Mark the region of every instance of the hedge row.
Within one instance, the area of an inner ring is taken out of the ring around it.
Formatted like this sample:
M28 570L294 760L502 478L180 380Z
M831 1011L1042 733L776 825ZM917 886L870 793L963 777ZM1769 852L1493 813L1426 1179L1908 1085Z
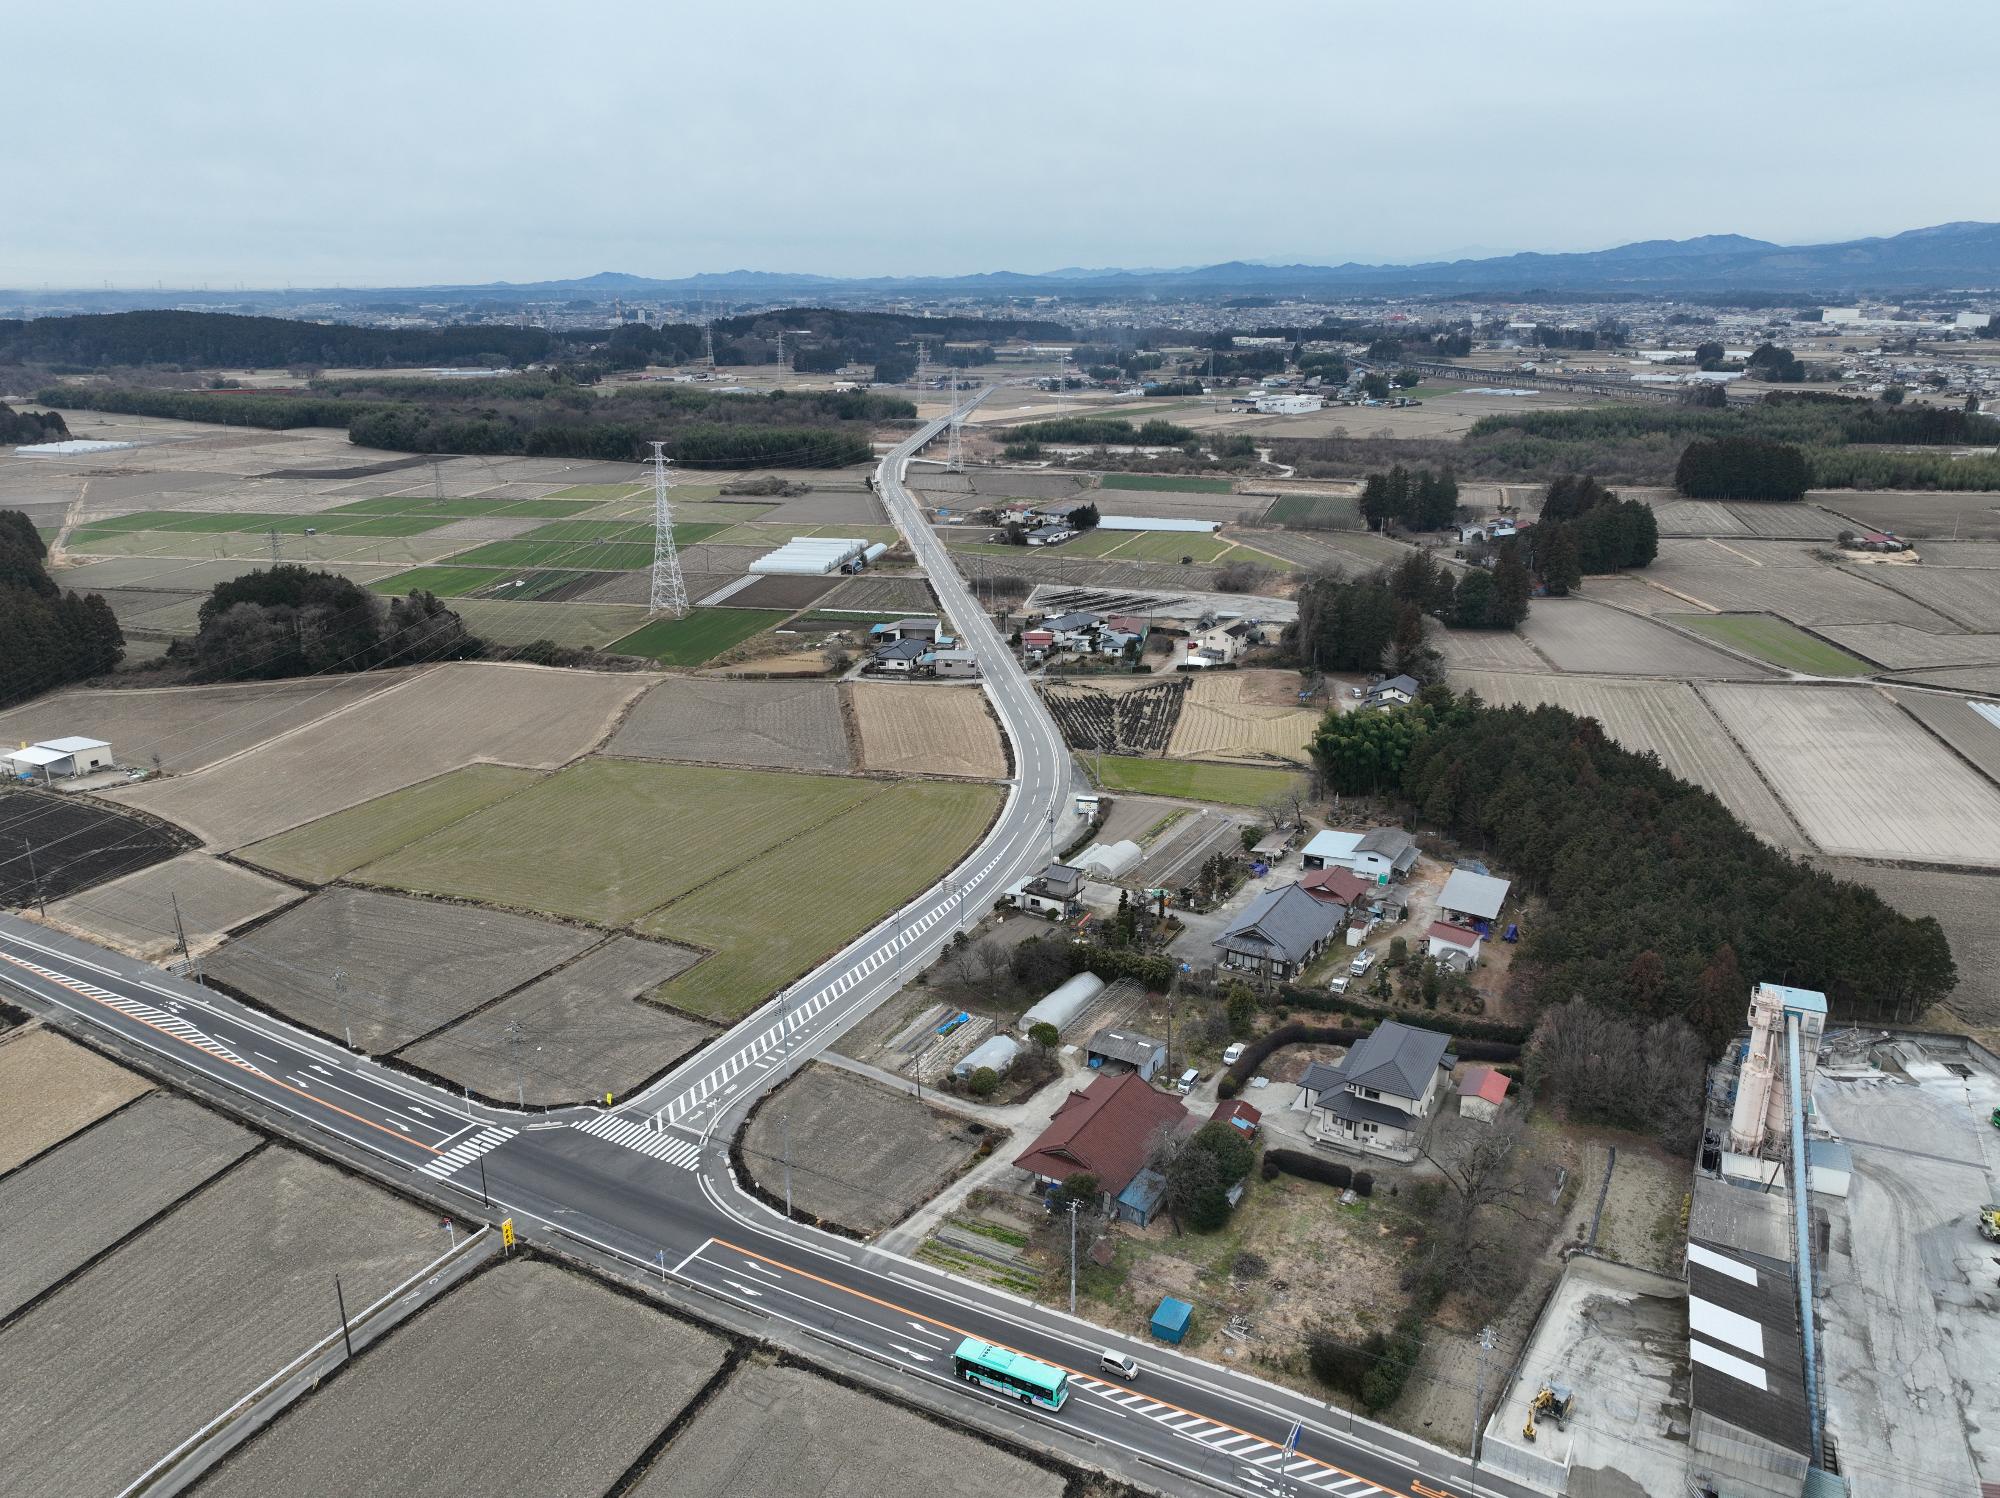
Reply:
M1340 1012L1381 1019L1395 1019L1415 1028L1438 1030L1459 1037L1524 1045L1530 1037L1531 1027L1460 1017L1443 1018L1428 1014L1422 1015L1345 996L1336 996L1322 989L1308 989L1285 984L1278 990L1280 1001L1287 1006L1321 1012Z
M1262 1177L1268 1181L1281 1172L1343 1190L1352 1189L1361 1197L1372 1197L1373 1177L1369 1172L1353 1170L1346 1164L1309 1153L1284 1149L1267 1149L1263 1157Z

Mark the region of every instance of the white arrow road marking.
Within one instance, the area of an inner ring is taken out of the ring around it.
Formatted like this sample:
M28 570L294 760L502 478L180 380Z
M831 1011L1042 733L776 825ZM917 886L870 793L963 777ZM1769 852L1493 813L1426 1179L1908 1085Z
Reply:
M932 1338L941 1343L949 1343L950 1338L916 1321L910 1321L906 1323L921 1336Z
M755 1298L761 1298L760 1291L733 1279L726 1279L725 1283L745 1295Z
M914 1361L927 1364L932 1361L930 1357L901 1344L891 1343L892 1348Z

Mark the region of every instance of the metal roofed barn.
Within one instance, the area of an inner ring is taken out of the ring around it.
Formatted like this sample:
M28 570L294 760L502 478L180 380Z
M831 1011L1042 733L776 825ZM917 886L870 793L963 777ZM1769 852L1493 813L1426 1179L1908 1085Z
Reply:
M1471 872L1457 867L1447 879L1439 896L1439 908L1461 916L1492 920L1497 917L1510 888L1510 881Z

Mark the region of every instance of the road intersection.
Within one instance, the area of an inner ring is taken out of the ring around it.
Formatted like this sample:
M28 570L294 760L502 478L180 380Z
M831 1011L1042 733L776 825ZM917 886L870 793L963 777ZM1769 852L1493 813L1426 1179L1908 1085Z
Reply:
M167 1075L194 1076L301 1136L331 1135L407 1176L414 1187L462 1194L467 1214L537 1225L617 1260L631 1274L689 1286L936 1384L936 1406L995 1398L953 1377L949 1346L969 1334L1070 1369L1076 1392L1060 1412L1032 1411L1046 1426L1216 1489L1264 1497L1281 1493L1471 1495L1463 1459L1260 1380L1130 1340L922 1264L791 1221L745 1192L728 1162L728 1143L753 1102L902 987L1016 880L1038 870L1075 822L1070 757L1027 677L963 583L902 481L906 461L945 428L940 418L891 451L877 470L877 489L983 672L983 683L1011 744L1015 773L997 823L958 869L650 1087L609 1107L520 1112L453 1095L183 979L16 918L0 916L0 981L36 1013L147 1055ZM1146 1370L1133 1384L1099 1377L1096 1360L1106 1348L1137 1356ZM1517 1495L1519 1487L1483 1476L1477 1491Z

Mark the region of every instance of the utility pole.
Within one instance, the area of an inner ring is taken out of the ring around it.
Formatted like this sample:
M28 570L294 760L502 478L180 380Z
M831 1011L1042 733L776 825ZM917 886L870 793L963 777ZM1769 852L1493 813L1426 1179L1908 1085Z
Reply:
M332 984L336 997L336 1002L341 1012L344 1032L348 1049L352 1051L354 1047L350 1022L347 1016L344 997L346 984L344 969L336 968L332 976Z
M23 845L27 858L30 876L30 881L38 908L42 916L46 917L46 905L45 896L35 864L32 844L28 839L23 839Z
M1478 1341L1477 1388L1475 1407L1473 1412L1471 1438L1472 1486L1476 1492L1480 1452L1479 1427L1484 1405L1484 1395L1486 1383L1487 1355L1497 1346L1493 1328L1489 1325L1482 1327Z
M481 1185L482 1205L491 1207L490 1195L487 1184L486 1170L483 1154L479 1159L479 1169Z
M792 1214L792 1190L791 1167L789 1144L789 1117L787 1112L781 1112L782 1143L785 1184L785 1195L786 1214L789 1219Z
M354 1356L348 1319L344 1306L344 1297L339 1276L335 1274L334 1279L336 1296L347 1359L351 1361Z
M1069 1313L1074 1316L1076 1309L1077 1250L1077 1231L1079 1203L1073 1199L1069 1204L1070 1227L1069 1282Z
M183 922L178 904L177 892L170 891L177 939L183 962L183 976L197 983L202 981L199 968L191 956Z
M664 441L652 441L655 541L649 600L649 615L653 617L666 613L677 619L687 617L689 601L673 534L673 523L669 492L668 460L664 453Z

